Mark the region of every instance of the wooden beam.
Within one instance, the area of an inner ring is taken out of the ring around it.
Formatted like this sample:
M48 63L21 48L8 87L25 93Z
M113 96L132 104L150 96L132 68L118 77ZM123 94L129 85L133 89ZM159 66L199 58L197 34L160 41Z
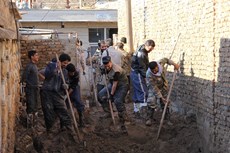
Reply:
M126 18L127 23L127 25L126 23L128 29L127 30L127 44L129 53L135 52L134 51L133 44L133 40L132 25L132 15L131 4L131 0L126 0L126 8L127 20Z

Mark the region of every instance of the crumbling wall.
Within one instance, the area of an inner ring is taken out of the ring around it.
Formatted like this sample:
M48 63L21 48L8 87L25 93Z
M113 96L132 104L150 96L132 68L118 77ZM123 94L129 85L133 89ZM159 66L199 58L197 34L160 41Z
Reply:
M171 97L173 110L185 114L195 114L197 117L197 123L202 139L203 152L209 153L222 152L230 152L230 132L230 116L229 105L230 79L228 75L230 65L229 60L230 47L229 42L230 30L229 9L230 1L222 0L214 0L198 1L190 0L186 1L164 0L131 0L132 4L132 14L134 46L142 43L147 39L152 39L156 42L156 46L154 50L150 55L150 60L157 60L163 57L171 57L176 62L180 61L181 67L181 71L177 76ZM123 26L126 21L124 13L125 11L125 1L119 0L120 7L118 11L118 32L120 38L127 32L127 27ZM169 67L168 79L171 80L172 76L173 68Z
M17 39L17 33L15 20L19 18L17 18L18 13L16 7L12 6L12 4L7 0L0 0L0 8L1 12L0 19L0 56L1 60L0 65L0 153L9 153L14 152L15 128L15 122L16 116L18 112L18 104L20 100L19 89L20 89L19 84L20 77L19 73L20 67L20 57L18 44Z

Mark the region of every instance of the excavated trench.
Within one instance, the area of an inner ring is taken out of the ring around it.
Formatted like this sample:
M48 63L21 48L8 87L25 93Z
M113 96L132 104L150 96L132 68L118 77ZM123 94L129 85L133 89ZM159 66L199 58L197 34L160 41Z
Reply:
M73 153L81 152L82 153L149 153L197 153L201 152L201 145L195 117L193 116L187 117L181 116L175 113L171 113L170 121L165 121L158 140L156 140L158 129L160 124L161 112L155 113L154 118L155 120L152 126L146 126L142 120L135 118L132 112L132 103L126 103L127 111L132 121L131 123L126 126L128 133L123 133L120 127L116 111L115 114L115 126L113 123L111 118L99 118L103 112L101 108L92 107L85 112L85 117L86 127L79 129L81 141L78 139L76 134L74 134L70 131L60 131L59 121L57 120L51 134L47 135L42 112L40 109L38 118L33 128L27 127L27 123L25 110L25 106L21 106L19 117L17 121L16 132L15 153Z

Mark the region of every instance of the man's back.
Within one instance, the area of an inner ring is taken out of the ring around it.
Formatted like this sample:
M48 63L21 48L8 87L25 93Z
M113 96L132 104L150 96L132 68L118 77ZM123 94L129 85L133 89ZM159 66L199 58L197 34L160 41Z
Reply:
M141 74L141 76L145 77L146 75L147 67L149 63L148 54L145 49L144 46L145 45L142 45L138 47L136 51L133 55L131 59L131 68L135 71L136 71Z
M106 56L110 56L113 63L114 63L120 66L122 65L122 61L123 57L124 56L122 52L116 49L112 46L111 45L108 49L108 52L106 51L103 52L102 57Z

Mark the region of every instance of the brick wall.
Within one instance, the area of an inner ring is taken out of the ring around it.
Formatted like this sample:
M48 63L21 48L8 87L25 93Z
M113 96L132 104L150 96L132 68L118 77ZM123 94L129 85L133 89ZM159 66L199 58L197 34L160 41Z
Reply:
M45 67L52 58L56 57L55 53L58 53L56 54L60 55L60 53L64 52L64 47L60 40L56 40L49 39L45 40L21 40L21 59L23 70L28 62L29 62L28 53L29 50L34 49L38 52L39 56L38 69L41 69Z
M1 58L0 67L0 153L10 153L14 152L14 148L15 132L14 134L16 116L18 112L18 104L20 100L19 91L19 83L20 77L19 73L20 65L20 58L18 50L17 33L15 21L14 16L11 12L18 13L17 10L10 9L11 5L8 0L0 0L0 8L1 12L0 19L0 60Z
M203 151L207 153L215 153L230 152L230 108L229 104L230 80L228 73L230 69L229 59L230 53L230 24L229 11L230 2L226 0L213 0L199 1L189 0L185 1L167 0L132 0L132 12L134 47L138 44L142 43L147 39L153 39L156 43L155 50L150 55L150 60L156 60L165 57L171 57L174 61L178 62L180 57L181 71L177 76L171 97L173 110L177 111L183 114L194 112L197 117L197 123L203 144ZM119 7L118 14L118 30L119 37L123 37L127 30L125 23L126 20L124 14L125 10L125 0L119 0L119 4L124 7ZM169 67L168 79L172 79L172 67ZM173 49L177 41L174 52Z
M56 57L56 53L59 55L64 52L65 53L69 54L71 58L71 63L73 63L76 67L80 65L77 65L77 60L75 52L76 48L75 47L75 41L76 40L72 39L70 41L67 39L39 39L33 40L35 39L31 40L21 40L21 59L22 67L21 76L23 73L23 71L29 61L28 55L28 51L32 49L34 49L38 52L39 56L39 61L37 65L39 70L45 68L48 63L52 58ZM88 95L89 87L86 80L86 77L82 75L82 73L80 73L81 75L80 80L81 78L81 94L84 95ZM88 74L89 71L87 66L85 66L86 68L86 73ZM86 58L87 54L87 52L85 52L85 56L84 59ZM82 67L78 67L80 70L81 68Z

